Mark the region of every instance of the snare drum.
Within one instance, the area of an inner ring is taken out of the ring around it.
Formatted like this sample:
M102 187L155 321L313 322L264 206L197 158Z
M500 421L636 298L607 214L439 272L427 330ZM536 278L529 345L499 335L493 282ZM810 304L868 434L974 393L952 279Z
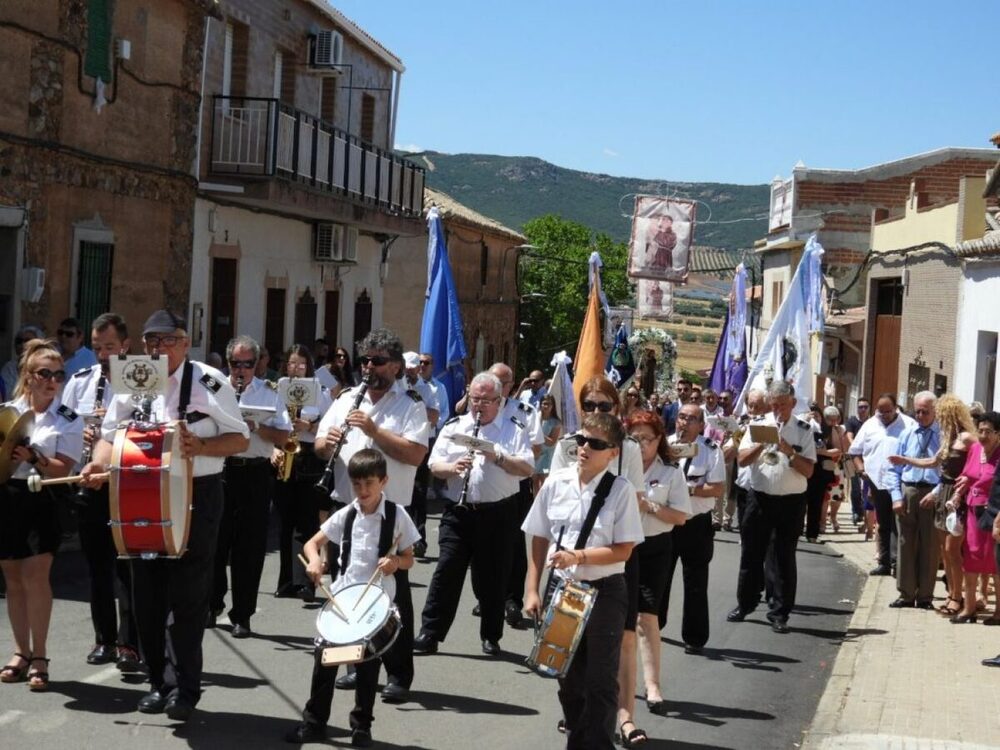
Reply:
M535 643L526 663L545 676L561 678L565 676L576 652L595 603L597 592L593 587L585 583L561 579L554 590L540 627L536 632Z
M151 559L158 557L178 558L186 551L190 523L192 499L192 481L191 460L180 457L180 431L172 425L133 425L117 429L113 447L110 483L110 523L114 541L119 557Z
M337 605L347 618L342 617L328 600L317 614L316 625L324 651L322 662L324 666L368 661L380 657L392 646L402 629L402 622L398 609L380 586L360 583L347 586L334 594Z

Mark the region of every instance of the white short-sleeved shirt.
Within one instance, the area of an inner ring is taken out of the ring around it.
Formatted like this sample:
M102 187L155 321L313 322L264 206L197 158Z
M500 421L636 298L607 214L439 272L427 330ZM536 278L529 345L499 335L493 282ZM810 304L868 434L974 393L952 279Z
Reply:
M771 495L788 495L804 493L807 487L807 478L792 468L787 457L777 452L777 463L771 464L766 462L763 457L767 447L749 467L749 488ZM816 450L811 423L792 417L789 421L779 425L773 412L753 420L752 424L778 425L780 437L790 444L798 454L815 463L816 459ZM753 442L749 427L740 442L740 451L748 448Z
M73 409L62 404L60 398L55 397L45 412L40 415L36 413L30 439L30 445L47 458L52 459L59 453L77 463L82 455L84 422ZM20 462L11 477L17 479L27 479L34 467L29 462ZM8 404L17 410L19 414L24 414L30 408L26 397L22 396Z
M450 412L449 399L447 390L442 382L435 378L429 380L425 380L435 395L436 408L439 410L438 420L434 432L436 434L450 417Z
M351 551L347 569L339 574L333 585L333 594L348 586L367 582L375 572L379 558L378 549L382 521L385 517L386 496L384 492L375 512L369 515L364 514L357 500L338 510L322 524L321 529L328 539L339 547L342 542L347 514L352 507L356 513L351 532ZM404 552L421 539L419 533L405 509L397 505L392 540L399 539L396 552ZM390 599L394 601L396 588L394 574L381 578L381 584Z
M323 366L315 370L315 377L320 383L324 387L332 391L341 385L337 378L327 366Z
M555 544L561 538L562 549L574 549L597 487L605 472L581 487L577 467L573 466L551 472L536 496L533 504L521 528L526 534L550 540L548 556L555 552ZM644 540L640 516L635 498L635 488L623 476L617 476L586 542L585 548L609 546L614 543L640 543ZM554 573L560 577L572 577L578 580L596 580L624 572L624 562L604 565L576 565Z
M531 445L535 446L544 444L544 432L541 426L540 412L534 407L529 404L507 397L501 407L500 417L506 420L516 420L516 424L521 425L529 434Z
M664 463L658 455L644 475L644 487L647 501L683 512L689 517L693 514L688 488L682 471L676 465ZM652 514L641 514L643 531L646 538L670 531L674 528L674 524L662 522Z
M608 465L608 470L629 480L638 493L644 492L644 473L642 463L641 449L638 443L630 436L626 436L618 456ZM577 433L573 433L557 441L550 468L550 472L570 466L576 466L577 446L575 439Z
M93 414L98 408L106 408L110 403L113 397L110 379L105 378L103 397L100 404L96 403L97 388L101 377L101 366L97 364L89 368L81 370L70 377L62 391L61 402L74 410L83 417Z
M888 491L890 487L886 476L892 467L887 458L897 450L898 440L906 428L916 424L915 420L899 412L897 417L889 426L885 426L877 414L866 420L856 434L848 451L850 456L862 456L865 472L876 488Z
M387 430L411 442L426 446L428 442L428 419L423 402L409 393L402 380L396 380L377 402L373 403L367 391L358 408L367 414L380 429ZM350 482L347 470L347 463L354 454L365 448L378 448L373 439L364 434L361 430L352 428L348 433L334 468L334 488L330 496L342 502L350 498ZM400 462L386 454L388 481L385 490L386 497L404 507L410 505L417 466ZM317 434L325 434L331 428L342 428L354 403L359 386L343 390L323 416L317 429Z
M275 410L274 414L260 424L280 430L291 430L291 424L286 407L279 400L277 391L267 381L254 377L244 390L239 400L240 406L269 408ZM270 458L275 447L273 443L262 438L258 431L250 432L250 445L247 451L235 455L243 458Z
M237 433L245 437L249 437L249 430L242 418L236 399L235 391L221 372L201 362L191 361L192 373L190 400L187 408L188 422L187 429L198 437L207 438L222 434ZM167 423L177 420L182 377L185 367L182 363L168 378L166 393L155 398L152 403L151 417L154 422ZM135 406L130 394L113 396L101 428L102 439L114 443L116 429L132 420ZM193 460L193 476L197 477L215 474L223 471L224 457L195 456Z
M470 504L496 502L517 493L521 477L511 474L480 453L476 453L471 470L466 501ZM493 421L480 427L479 438L493 442L506 456L534 464L529 433L520 425L509 419L503 419L503 412L499 412ZM466 455L468 449L456 443L451 437L456 434L473 435L475 420L470 412L449 421L442 430L435 444L428 462L432 470L436 464L454 462ZM465 480L464 476L450 477L447 481L448 498L456 502L460 499Z
M726 479L726 469L722 449L713 441L700 434L695 441L698 447L697 455L693 458L683 458L679 460L679 466L687 484L690 489L709 483L724 483ZM690 499L693 516L713 511L715 507L715 498L690 495ZM675 433L668 438L668 444L672 445L679 442L678 437Z

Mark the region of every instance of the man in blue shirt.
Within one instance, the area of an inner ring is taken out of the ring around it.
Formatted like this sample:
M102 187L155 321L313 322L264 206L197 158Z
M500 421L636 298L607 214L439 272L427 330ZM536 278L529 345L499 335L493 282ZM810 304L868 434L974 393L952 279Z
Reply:
M930 391L922 391L914 396L914 414L917 424L911 424L900 435L897 455L890 456L891 469L887 473L886 478L898 527L897 581L899 598L888 606L896 608L915 606L922 609L933 609L932 600L938 563L937 533L934 525L935 503L934 491L940 480L936 457L941 444L940 428L935 414L936 398Z
M692 391L692 382L684 378L679 378L676 382L676 399L671 403L664 406L661 414L665 424L666 434L669 436L675 433L676 426L676 417L681 407L687 403L690 399Z

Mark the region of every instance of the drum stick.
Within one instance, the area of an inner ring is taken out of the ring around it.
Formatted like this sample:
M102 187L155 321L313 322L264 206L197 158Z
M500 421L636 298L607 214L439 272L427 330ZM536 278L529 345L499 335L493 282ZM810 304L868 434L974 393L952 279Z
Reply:
M31 475L28 479L28 489L33 492L40 492L42 487L50 485L71 484L81 482L86 478L81 475L75 475L57 478L47 479L42 479L37 475ZM108 479L111 474L108 472L92 474L89 479L100 481L104 481Z
M341 608L339 606L330 590L320 581L318 585L327 596L334 610L345 622L349 622L348 618ZM298 554L298 558L304 566L308 567L308 561L302 554Z
M352 611L357 608L369 589L377 580L381 580L382 572L377 566L376 569L368 581L357 601L352 609ZM386 555L391 555L395 554L402 535L398 535Z

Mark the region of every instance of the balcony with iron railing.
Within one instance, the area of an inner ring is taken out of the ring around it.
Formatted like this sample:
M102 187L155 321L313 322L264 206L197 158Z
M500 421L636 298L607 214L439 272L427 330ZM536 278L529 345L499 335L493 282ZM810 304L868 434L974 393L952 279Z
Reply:
M277 178L299 182L321 191L328 191L391 213L418 216L422 213L425 172L423 168L390 152L380 149L309 114L283 104L278 99L214 96L210 170L213 175Z

